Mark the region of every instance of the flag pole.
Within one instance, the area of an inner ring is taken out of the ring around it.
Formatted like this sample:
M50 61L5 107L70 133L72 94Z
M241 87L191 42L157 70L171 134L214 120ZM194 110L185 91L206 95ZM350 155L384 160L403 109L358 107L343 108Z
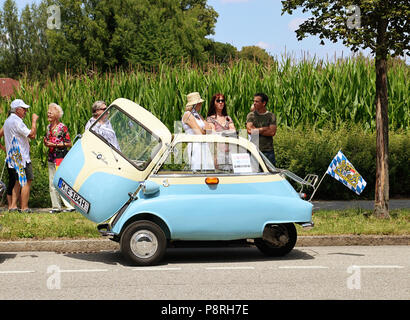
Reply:
M314 195L319 187L327 172L327 170L323 175L317 186L314 188L314 191L311 196L309 200L308 199L309 203L312 199Z

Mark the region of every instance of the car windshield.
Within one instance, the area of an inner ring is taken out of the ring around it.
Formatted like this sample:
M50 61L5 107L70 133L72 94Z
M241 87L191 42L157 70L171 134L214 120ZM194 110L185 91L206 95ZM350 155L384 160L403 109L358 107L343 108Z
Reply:
M90 131L93 132L113 149L119 153L131 163L139 170L144 170L148 165L161 147L161 140L137 121L120 109L115 106L111 106L108 110L106 110L100 118L90 127Z

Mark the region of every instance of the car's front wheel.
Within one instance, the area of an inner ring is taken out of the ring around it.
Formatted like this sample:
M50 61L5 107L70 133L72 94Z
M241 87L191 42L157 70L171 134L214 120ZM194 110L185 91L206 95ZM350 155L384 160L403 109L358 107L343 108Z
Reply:
M158 264L165 254L167 243L166 237L162 229L156 224L150 221L143 220L131 223L122 234L120 244L121 253L133 264L145 266Z
M257 247L260 251L266 255L271 256L283 256L289 253L294 247L296 243L297 239L297 233L295 225L292 223L288 223L284 224L279 224L267 226L264 231L264 237L262 238L255 239L254 242Z

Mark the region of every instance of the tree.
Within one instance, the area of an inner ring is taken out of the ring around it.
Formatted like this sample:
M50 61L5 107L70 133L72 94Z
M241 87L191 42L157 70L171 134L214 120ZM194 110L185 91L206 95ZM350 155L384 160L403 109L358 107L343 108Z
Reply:
M39 6L32 4L31 7L27 4L22 12L20 20L23 35L22 40L22 63L27 73L34 78L40 78L45 74L49 67L50 53L48 49L48 45L45 32L47 19L46 12L46 8L43 4Z
M25 72L32 77L42 77L49 67L49 54L47 41L45 33L47 17L46 8L45 4L35 5L37 4L26 5L19 16L16 4L13 0L7 0L4 4L2 12L0 9L0 73L7 76L16 77Z
M220 64L228 62L237 58L238 56L238 52L236 48L232 45L228 43L223 43L211 40L209 40L209 42L207 46L206 47L206 51L208 52L209 56L209 60L212 62Z
M318 35L322 45L324 37L334 42L342 40L344 44L356 52L360 49L369 48L375 57L376 81L376 95L375 99L376 111L376 177L374 214L378 217L389 218L388 205L389 200L388 133L388 108L387 61L389 56L410 55L410 38L409 34L410 8L407 0L340 0L329 2L318 0L288 0L282 2L283 7L282 14L286 13L290 14L299 7L303 8L303 12L311 11L313 16L301 24L296 31L298 40L305 38L307 34Z
M88 30L87 17L82 0L59 0L55 1L49 0L44 0L47 6L56 5L61 9L61 25L60 29L47 29L46 31L47 39L51 56L51 64L53 68L53 73L62 72L67 69L68 69L78 72L84 71L87 67L87 58L89 57L89 53L86 47L87 34Z
M159 64L159 62L176 63L183 59L191 59L198 62L206 61L207 55L205 48L208 43L206 36L212 33L216 21L217 13L202 0L120 0L116 1L106 0L43 0L61 7L61 30L53 30L47 31L48 39L53 51L54 63L58 71L62 71L67 67L77 71L96 67L103 71L117 67L127 67L138 64L148 68Z
M22 30L19 19L17 7L13 0L5 0L3 7L3 12L0 21L0 51L1 71L7 75L14 77L18 76L23 71L22 60Z
M268 64L273 62L274 61L273 57L268 54L265 49L261 48L257 46L244 46L239 53L240 58L249 60L254 61L258 63Z
M93 69L104 71L120 68L127 68L131 65L140 65L148 69L161 63L174 64L184 61L207 62L209 55L208 49L210 40L206 37L214 33L214 28L218 14L205 0L44 0L38 5L25 6L20 17L14 0L6 0L0 14L0 75L17 76L26 70L31 77L40 76L46 72L51 75L68 70L79 73Z

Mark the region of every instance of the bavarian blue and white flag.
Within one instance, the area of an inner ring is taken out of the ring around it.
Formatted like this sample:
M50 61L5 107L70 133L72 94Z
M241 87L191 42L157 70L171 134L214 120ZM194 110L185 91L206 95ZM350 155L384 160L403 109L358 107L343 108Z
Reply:
M19 181L21 187L25 186L27 180L25 172L25 168L23 164L23 161L18 140L14 137L13 137L11 146L6 159L6 163L10 164L16 171L18 175Z
M328 174L337 180L341 182L346 186L357 193L359 195L364 189L367 183L356 170L353 166L341 151L339 151L330 164L326 172Z

